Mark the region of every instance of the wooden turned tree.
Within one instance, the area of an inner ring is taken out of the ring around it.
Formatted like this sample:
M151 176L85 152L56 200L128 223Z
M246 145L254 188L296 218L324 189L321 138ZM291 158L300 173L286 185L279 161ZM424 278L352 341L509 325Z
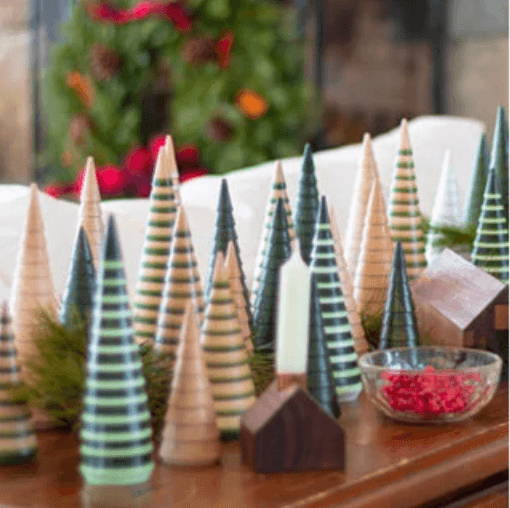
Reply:
M175 149L172 135L167 135L165 139L165 143L164 147L165 153L165 162L169 169L170 174L172 181L172 186L176 202L176 206L181 204L180 189L180 184L178 167L176 158Z
M489 168L494 169L498 180L498 185L502 196L504 208L505 216L508 222L508 208L509 174L508 127L503 106L499 106L497 111L495 128L492 141L491 154Z
M153 343L156 334L158 314L162 299L174 225L177 211L177 205L174 190L170 165L166 151L163 147L159 152L153 177L151 193L149 199L150 207L145 230L145 238L140 262L134 302L134 317L135 337L138 343L145 342Z
M202 348L199 338L200 334L199 325L194 306L190 303L187 307L177 356L177 360L162 435L162 441L159 451L159 456L166 464L180 466L193 466L213 464L221 459L220 433L217 426L217 417L215 409L213 395Z
M464 210L463 221L466 226L471 226L476 227L479 219L487 177L489 165L489 160L487 146L486 136L483 132L480 137L477 153L471 173L466 201Z

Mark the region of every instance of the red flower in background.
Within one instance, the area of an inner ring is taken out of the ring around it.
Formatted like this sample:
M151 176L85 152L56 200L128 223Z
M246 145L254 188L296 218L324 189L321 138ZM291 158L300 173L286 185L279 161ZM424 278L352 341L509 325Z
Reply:
M180 183L202 176L207 175L207 171L203 168L198 167L200 168L194 168L188 169L180 173L179 178Z
M153 169L153 164L154 160L151 151L144 147L140 146L129 152L124 161L123 167L131 174L135 176L151 176Z
M151 190L151 182L149 178L145 177L136 177L131 180L129 185L129 189L133 191L129 193L137 197L144 198L149 197Z
M114 196L123 192L131 182L131 176L126 172L112 165L107 165L97 169L97 177L100 193L105 196Z
M74 191L74 184L51 184L44 187L44 191L50 196L55 198L59 198Z
M199 155L199 150L197 146L193 144L187 144L182 146L177 149L176 158L178 163L180 163L184 166L194 165L198 163Z
M231 54L234 42L234 35L232 31L227 31L218 41L215 48L215 52L221 69L228 68L231 62Z
M190 31L192 22L182 5L176 2L162 4L162 11L165 16L172 20L175 27L179 32L184 33Z
M165 144L166 136L164 135L159 135L152 138L149 144L150 151L154 161L156 161L160 148L164 146Z

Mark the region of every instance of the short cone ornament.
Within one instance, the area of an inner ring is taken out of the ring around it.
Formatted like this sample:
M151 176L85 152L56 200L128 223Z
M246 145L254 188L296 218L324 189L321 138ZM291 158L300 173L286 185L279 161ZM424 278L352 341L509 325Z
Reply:
M319 198L315 173L315 167L310 144L306 144L304 152L295 210L294 222L296 235L299 240L301 255L306 264L309 266L317 212L319 204Z
M145 237L139 269L134 304L134 319L135 337L138 343L146 342L153 343L156 334L158 314L161 303L167 266L169 258L173 231L177 210L177 206L170 167L165 149L161 149L158 155L149 199L150 203L150 208L145 231Z
M427 262L430 263L437 255L441 253L442 248L435 243L444 236L434 228L443 226L460 227L462 224L462 207L461 198L456 178L450 162L450 151L448 150L445 155L442 172L436 193L430 221L430 229L427 238L426 252Z
M37 450L36 436L32 425L30 413L27 402L14 399L12 391L21 385L19 374L19 369L13 335L10 326L11 322L6 302L4 303L0 320L0 465L13 465L28 461L35 457Z
M295 237L294 225L292 216L292 212L288 198L286 184L283 172L281 160L276 163L275 172L267 205L264 225L259 245L259 248L255 263L255 270L253 278L253 282L251 292L251 302L254 303L259 286L263 257L266 249L273 217L278 198L283 198L287 217L289 236L292 242Z
M345 238L345 259L352 278L355 273L361 246L365 217L373 181L378 172L373 152L370 134L365 132L363 139L362 152L355 183L354 192L351 198L351 204Z
M103 223L101 205L101 197L97 180L96 172L96 168L92 157L87 157L86 166L84 179L80 197L79 216L79 227L82 226L86 232L92 253L96 271L98 271L101 257L104 227Z
M194 252L191 235L186 213L183 207L179 205L174 231L162 299L159 312L157 328L155 339L155 351L170 355L170 360L175 359L185 315L186 308L190 302L194 304L199 322L203 321L204 304L203 293Z
M147 482L154 467L152 459L151 422L139 349L134 339L124 267L114 219L110 216L105 237L101 267L98 277L87 362L85 393L80 434L81 473L87 485L104 486L135 485Z
M477 227L478 219L480 215L483 201L483 196L485 189L489 165L486 136L482 132L480 139L474 165L472 169L470 178L466 204L464 210L463 222L467 226Z
M43 309L55 318L57 314L57 305L51 271L44 227L36 184L31 184L30 189L30 197L14 275L14 281L12 286L10 307L13 318L13 327L16 338L16 345L22 367L25 360L39 353L33 342L39 322L39 314Z
M217 426L213 395L202 348L200 341L200 329L194 308L192 304L187 306L177 357L177 360L162 435L162 441L159 451L160 458L167 464L181 466L194 466L211 464L219 461L221 456L220 433Z
M291 256L291 246L283 198L278 198L267 246L262 265L262 270L259 289L253 310L254 350L274 351L275 347L276 327L276 305L279 286L279 272L281 265Z
M339 273L341 288L344 298L349 321L356 351L359 355L363 354L369 350L369 345L367 341L362 323L361 317L358 311L356 302L353 295L352 281L344 255L341 236L337 226L336 214L333 207L330 203L329 210L331 235L334 241L337 265L339 269Z
M394 259L383 317L382 326L379 343L379 349L384 349L398 347L417 347L419 336L412 297L408 282L405 260L402 249L401 242L397 242L395 249Z
M492 141L491 156L489 165L490 169L494 169L498 178L498 184L502 197L504 206L505 216L508 222L508 203L509 181L509 164L508 141L508 126L506 121L504 108L500 105L497 111L495 128Z
M341 290L335 251L331 231L326 199L323 195L319 208L310 267L317 286L325 336L328 348L337 397L341 400L355 400L362 389L360 370L357 363L357 355L355 349L344 298Z
M224 266L223 255L218 252L213 278L209 302L206 308L201 341L203 348L209 379L211 383L218 426L224 438L238 437L240 429L240 417L255 403L255 390L249 362L249 357L238 321L236 306L230 290L230 286Z
M216 255L219 251L226 257L228 244L231 240L234 245L237 261L241 271L241 282L243 286L243 295L246 302L246 308L248 312L249 322L251 326L252 321L249 292L246 285L242 264L233 214L233 209L226 179L222 179L221 184L217 210L215 226L213 232L213 241L209 260L208 275L206 286L205 288L206 302L208 301L208 297L212 283L213 274L215 265Z
M322 408L330 413L336 418L340 416L340 409L338 404L334 379L329 356L320 303L316 279L312 274L311 283L310 318L309 325L309 343L307 369L307 385L308 393L320 404Z
M168 134L165 139L165 143L164 147L165 153L165 161L168 166L170 174L172 181L172 185L177 205L181 204L179 174L175 151L175 148L172 136Z
M71 328L77 325L84 324L88 326L90 320L96 284L96 272L94 266L92 254L84 228L80 227L79 233L74 245L64 293L59 313L59 319L62 324Z
M482 208L471 258L473 263L503 282L508 284L509 278L509 236L508 223L505 216L503 200L499 187L499 180L493 167L489 172Z
M418 190L416 184L413 156L406 119L402 119L400 131L400 141L397 154L390 194L389 213L389 221L392 242L401 241L407 265L407 271L409 279L417 278L427 265L425 250L426 237L421 227L421 214L419 208Z
M360 313L371 316L381 315L384 305L392 265L393 249L386 213L386 209L381 187L377 177L374 181L369 202L363 235L363 240L359 259L353 284L354 288L354 296Z

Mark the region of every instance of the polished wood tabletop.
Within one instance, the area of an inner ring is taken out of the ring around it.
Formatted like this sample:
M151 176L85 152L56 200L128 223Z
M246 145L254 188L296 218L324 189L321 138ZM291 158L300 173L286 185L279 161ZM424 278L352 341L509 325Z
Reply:
M309 508L330 507L353 508L411 508L421 506L477 483L508 468L508 388L502 386L488 406L473 418L463 423L442 425L412 425L395 422L381 415L362 394L358 401L342 405L341 423L346 433L346 470L316 471L295 473L257 474L241 462L239 442L224 443L221 464L205 468L171 468L158 462L153 475L149 506L161 508L224 508ZM52 430L38 433L40 451L37 460L32 463L0 469L0 507L76 508L81 506L80 495L82 482L77 469L79 461L76 436Z

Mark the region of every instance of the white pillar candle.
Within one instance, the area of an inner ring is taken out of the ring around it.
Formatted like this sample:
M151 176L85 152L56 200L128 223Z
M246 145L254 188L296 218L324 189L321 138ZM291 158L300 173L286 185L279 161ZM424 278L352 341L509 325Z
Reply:
M299 246L297 241L290 259L280 268L280 275L276 348L276 374L306 374L307 368L310 303L310 281L311 273L308 267L301 258Z

